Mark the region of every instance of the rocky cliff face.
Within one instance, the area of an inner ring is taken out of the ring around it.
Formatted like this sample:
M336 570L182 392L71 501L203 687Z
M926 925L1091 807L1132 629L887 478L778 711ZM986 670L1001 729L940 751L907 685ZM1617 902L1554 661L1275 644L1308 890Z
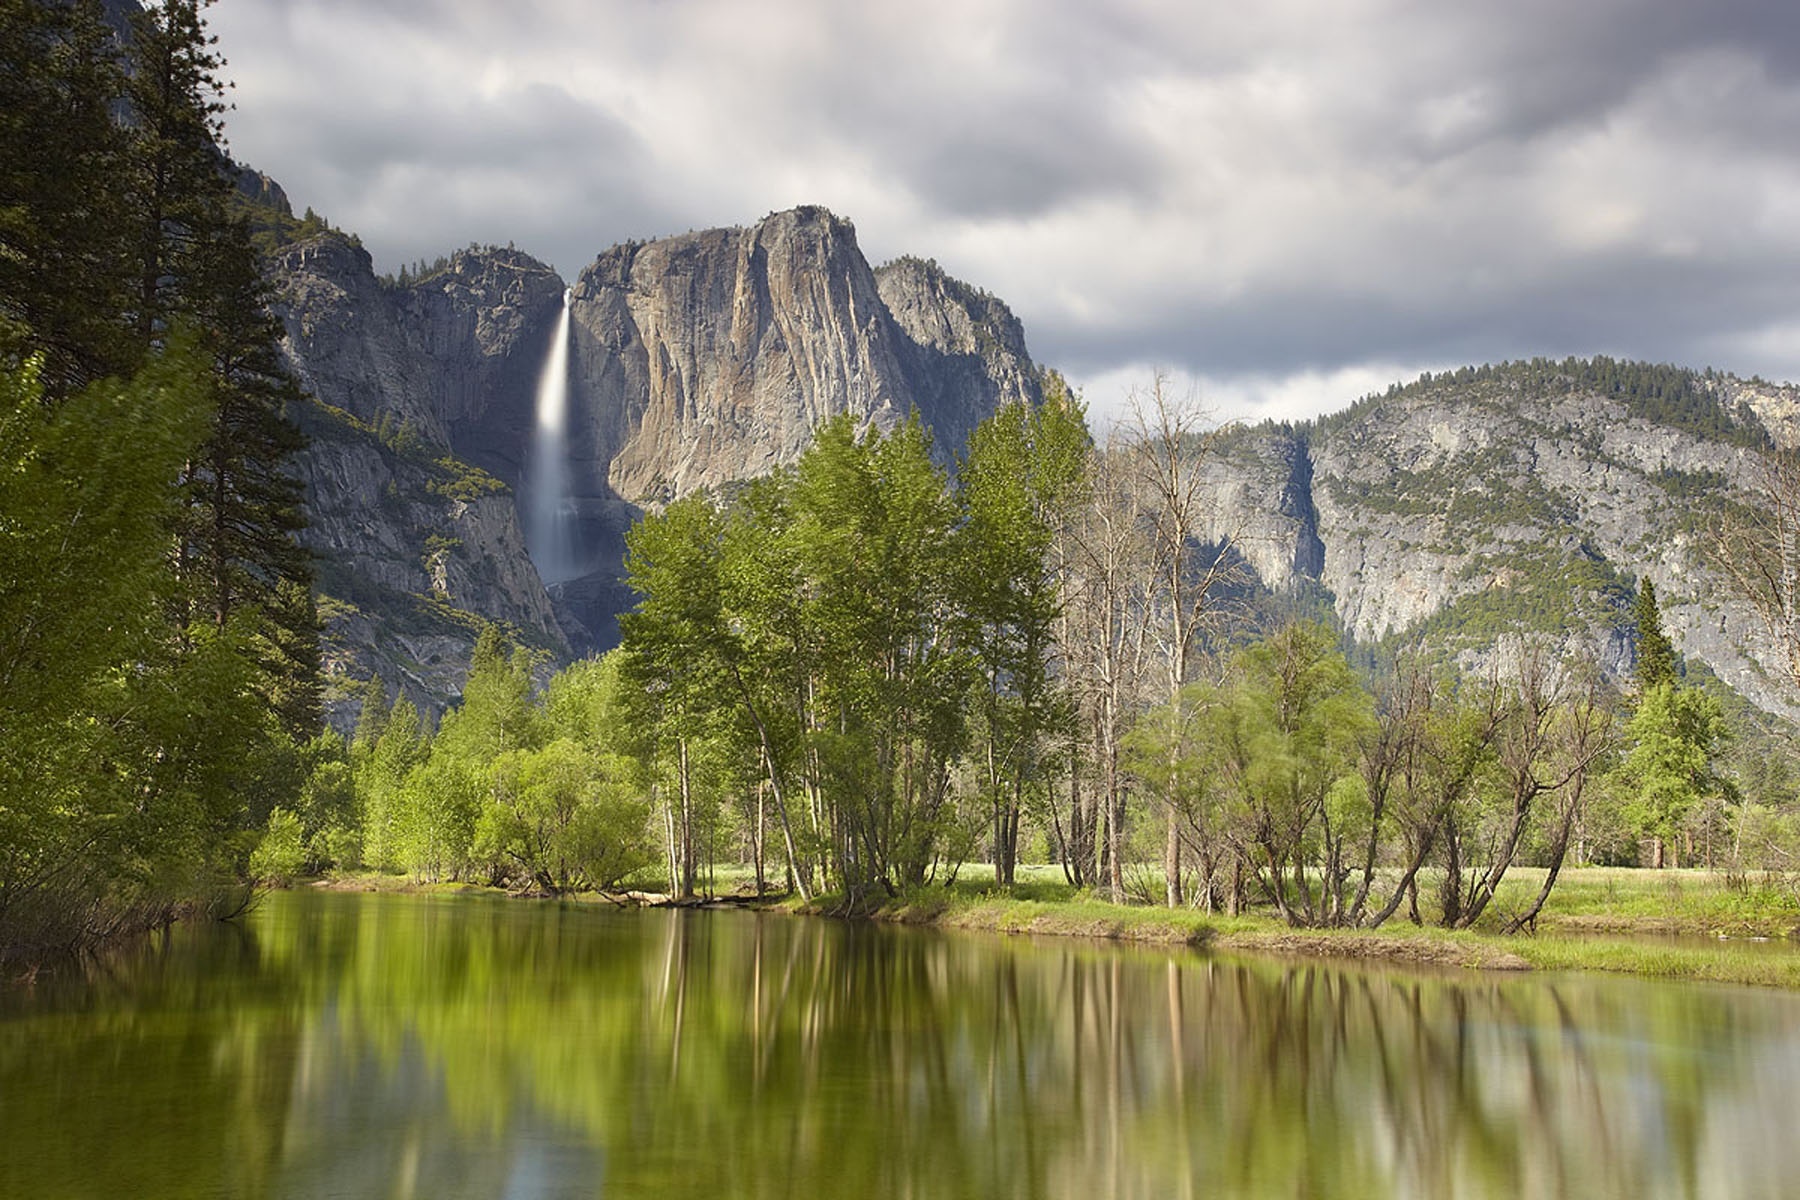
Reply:
M561 285L549 268L514 253L458 254L437 276L403 289L377 279L362 248L335 234L289 246L274 263L277 311L284 320L289 361L314 401L300 416L312 443L303 460L310 524L305 540L318 557L330 675L361 678L372 670L432 708L458 693L474 633L483 618L506 622L528 643L559 657L570 648L527 553L508 486L474 462L502 468L510 461L483 441L490 409L516 404L526 359L539 353L531 336L560 301ZM458 442L478 452L459 457Z
M819 422L847 412L863 425L887 430L917 411L946 461L960 450L972 428L1003 403L1038 400L1037 376L1016 318L998 301L911 259L874 272L860 252L851 223L817 207L773 214L752 227L715 230L611 248L582 272L572 290L571 449L582 544L592 556L588 574L555 589L566 622L586 644L606 644L616 637L615 617L631 602L620 581L624 532L637 512L689 493L756 476L796 460Z
M889 429L916 409L946 456L957 453L973 426L1005 402L1037 400L1037 379L1017 319L997 300L946 277L936 266L907 259L874 272L860 253L851 224L817 207L774 214L750 228L716 230L608 250L583 272L573 290L575 337L573 388L583 425L582 449L590 481L604 480L615 495L642 506L761 474L800 455L817 423L846 412L868 425Z
M643 507L764 473L799 457L818 422L847 411L863 424L887 429L918 411L946 460L960 449L969 431L1002 403L1037 400L1038 384L1018 322L1000 302L915 259L874 271L860 253L851 224L817 207L775 214L748 228L709 231L603 251L570 288L569 465L584 573L546 590L527 554L514 501L531 467L535 388L563 302L564 284L550 268L512 250L461 251L414 281L379 280L355 241L333 234L287 246L272 266L290 361L317 403L305 418L315 443L303 463L331 625L332 668L350 677L377 670L434 707L455 695L477 618L503 620L558 658L616 640L616 618L633 600L622 581L625 532Z
M1767 434L1788 445L1800 429L1800 390L1632 365L1538 363L1465 371L1391 391L1313 425L1239 430L1224 438L1211 461L1214 535L1231 533L1260 580L1277 591L1311 581L1325 589L1346 629L1363 642L1430 639L1477 666L1506 629L1555 631L1593 651L1616 677L1628 674L1632 660L1628 604L1638 578L1655 581L1669 633L1683 653L1706 664L1761 707L1788 712L1791 702L1770 682L1764 633L1747 609L1732 601L1706 555L1712 510L1749 479L1756 448Z
M569 471L583 563L576 577L546 590L528 556L514 499L532 466L535 385L564 305L564 284L550 268L512 250L462 251L408 282L378 280L355 241L333 234L287 247L274 266L292 364L318 400L305 417L315 442L304 463L337 671L354 677L376 668L433 706L455 696L477 620L501 619L556 658L610 643L632 597L622 582L625 531L644 508L763 473L796 459L819 421L843 413L882 429L919 412L947 459L999 404L1038 399L1038 380L1017 321L1001 302L914 258L871 269L848 221L805 207L741 227L615 247L600 254L569 290ZM1621 678L1632 666L1628 603L1637 578L1654 578L1675 643L1765 708L1787 712L1788 700L1770 681L1760 627L1724 590L1705 557L1709 508L1745 484L1758 445L1800 443L1800 391L1751 381L1599 360L1472 369L1394 389L1313 424L1228 430L1205 461L1213 539L1229 538L1269 591L1321 597L1362 642L1427 641L1478 667L1508 631L1539 628L1591 649Z

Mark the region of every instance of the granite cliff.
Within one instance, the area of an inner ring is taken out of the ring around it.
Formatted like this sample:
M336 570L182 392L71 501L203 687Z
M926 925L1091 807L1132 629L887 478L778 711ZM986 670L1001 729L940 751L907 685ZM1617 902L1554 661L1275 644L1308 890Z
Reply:
M631 597L622 580L625 531L640 512L697 490L718 490L796 459L818 421L840 413L884 429L918 412L946 460L998 405L1038 398L1038 377L1018 322L1002 302L915 258L871 268L849 223L819 208L796 208L754 224L608 248L566 286L551 268L515 250L467 249L401 279L379 279L356 240L330 231L285 244L272 263L291 363L315 398L303 420L315 443L303 463L331 633L331 670L358 679L374 668L433 707L453 697L479 620L500 620L555 660L610 644ZM1591 649L1617 678L1629 673L1633 652L1627 607L1638 578L1654 579L1675 644L1765 709L1792 713L1752 614L1730 599L1705 555L1709 513L1744 489L1759 446L1800 443L1800 390L1722 376L1598 359L1504 364L1427 377L1314 422L1224 430L1205 462L1213 537L1231 537L1262 592L1325 606L1363 644L1429 643L1468 666L1480 666L1508 631L1539 628ZM516 498L532 467L535 386L565 303L569 318L567 458L580 559L572 577L546 588L528 554ZM255 176L246 195L274 187Z
M1363 643L1429 642L1470 666L1482 664L1500 636L1517 628L1550 632L1592 651L1615 678L1627 676L1634 658L1629 602L1639 578L1655 581L1669 634L1686 657L1705 665L1762 708L1792 714L1791 702L1772 675L1764 631L1746 607L1735 601L1706 554L1716 512L1729 499L1748 501L1757 450L1771 441L1791 447L1800 431L1800 390L1705 373L1600 360L1504 364L1425 378L1316 422L1229 431L1210 460L1213 536L1231 535L1260 582L1275 593L1316 588L1351 635Z
M847 411L861 423L887 429L916 411L947 461L978 422L1004 402L1036 400L1039 380L1017 321L1001 302L914 258L874 270L861 254L851 224L819 208L797 208L743 228L714 230L607 249L567 288L570 319L568 455L581 561L577 577L546 588L528 556L515 500L531 466L535 388L566 289L552 269L514 250L464 250L413 276L380 279L355 239L329 231L282 246L271 265L290 363L314 400L302 420L314 442L303 463L328 621L331 671L354 679L374 669L434 707L454 696L478 620L501 620L556 659L611 643L630 597L622 582L623 534L642 509L697 490L720 488L795 460L818 421Z

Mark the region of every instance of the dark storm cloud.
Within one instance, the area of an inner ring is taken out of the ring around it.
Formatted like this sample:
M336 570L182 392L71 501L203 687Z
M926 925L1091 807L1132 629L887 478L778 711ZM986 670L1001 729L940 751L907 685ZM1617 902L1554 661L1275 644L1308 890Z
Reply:
M240 87L231 126L237 152L366 241L389 267L475 240L514 241L571 274L611 241L743 221L795 203L823 203L854 219L871 258L916 251L1007 299L1024 319L1036 355L1106 385L1157 364L1219 387L1241 407L1343 403L1331 390L1372 374L1528 355L1602 352L1788 376L1800 374L1800 172L1800 5L1734 0L1498 0L1469 4L1366 0L1194 4L1185 0L912 0L908 4L735 0L494 5L480 0L237 0L213 12Z

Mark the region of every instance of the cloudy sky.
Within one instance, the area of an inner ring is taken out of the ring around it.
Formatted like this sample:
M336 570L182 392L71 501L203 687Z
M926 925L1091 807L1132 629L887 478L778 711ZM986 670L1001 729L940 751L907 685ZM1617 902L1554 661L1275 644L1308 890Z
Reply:
M225 0L209 11L236 86L227 130L235 156L277 177L295 201L360 234L384 270L474 242L514 243L573 277L600 249L622 240L753 221L770 211L816 202L852 219L871 262L914 252L1003 297L1023 319L1035 358L1063 369L1103 413L1157 367L1191 384L1224 417L1325 412L1418 371L1519 356L1604 353L1800 380L1800 6L1789 0L1104 0Z

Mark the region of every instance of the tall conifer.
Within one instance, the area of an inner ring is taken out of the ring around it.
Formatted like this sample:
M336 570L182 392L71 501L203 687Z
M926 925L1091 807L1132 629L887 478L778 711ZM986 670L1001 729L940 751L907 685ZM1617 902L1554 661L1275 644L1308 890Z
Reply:
M1663 631L1654 583L1646 576L1641 582L1633 608L1633 615L1637 635L1635 676L1640 694L1647 693L1658 686L1675 681L1675 653L1671 641Z

